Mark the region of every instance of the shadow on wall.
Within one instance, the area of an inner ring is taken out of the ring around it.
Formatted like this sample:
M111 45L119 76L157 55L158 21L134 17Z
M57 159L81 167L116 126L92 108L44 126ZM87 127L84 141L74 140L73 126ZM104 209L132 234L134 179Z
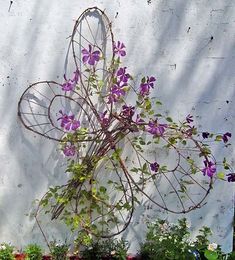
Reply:
M182 1L154 1L149 5L132 3L132 8L125 8L125 1L120 1L111 5L108 0L105 7L113 18L117 10L119 15L114 22L114 32L118 31L118 26L125 31L120 34L127 45L128 55L128 60L124 60L125 65L130 66L134 76L141 78L142 74L153 75L158 71L158 87L155 94L162 99L165 106L174 117L184 118L188 113L192 113L199 124L208 131L233 131L234 113L232 107L234 100L234 71L235 60L233 53L235 42L231 37L234 33L232 15L234 8L232 1L226 0L214 2L210 1L206 4L195 1ZM3 91L3 98L1 106L1 117L7 139L2 154L10 154L10 160L14 164L2 167L7 170L3 175L2 186L6 186L1 194L1 218L0 225L1 235L10 241L23 245L32 239L36 241L43 241L34 221L30 221L23 215L31 209L31 201L35 198L40 198L50 185L64 181L63 169L56 143L44 140L29 133L19 125L16 119L16 103L25 87L15 90L16 85L24 85L27 80L37 81L37 73L43 76L46 63L43 59L47 45L49 50L55 50L49 43L55 43L67 37L63 34L55 33L50 38L50 42L44 43L38 34L42 34L41 28L50 21L54 6L52 1L42 2L35 1L31 10L33 22L22 20L18 26L14 26L8 37L7 41L23 47L27 54L25 58L13 51L10 45L4 49L4 55L14 62L14 70L9 75L9 87ZM123 236L133 238L132 251L141 239L139 230L143 231L141 215L146 219L159 215L159 210L155 209L152 217L145 209L145 200L136 213L133 224ZM52 65L46 66L46 75L52 79L56 78L63 65L60 53L50 52L53 60ZM211 225L220 219L213 217L210 212L217 213L218 208L214 206L207 205L207 212L203 212L204 224ZM53 19L64 28L69 24L63 22L67 11L74 7L66 4L66 8L61 10ZM61 239L65 238L67 234L55 225L52 229L53 236L61 235ZM198 224L202 223L201 214L190 217ZM229 194L224 198L229 201L226 207L231 207L230 203L231 199ZM229 229L229 221L227 228L225 236L230 236ZM40 45L45 47L41 58ZM15 200L15 207L8 207ZM227 219L232 220L231 211ZM62 43L59 47L65 53ZM215 151L215 155L220 156L219 151ZM217 205L222 207L223 201ZM14 222L14 230L10 229ZM224 213L219 213L222 219ZM115 40L119 39L118 32ZM20 234L17 238L15 231ZM72 27L68 26L69 32Z
M234 34L233 23L234 4L230 1L211 3L203 6L193 1L160 1L151 5L153 9L151 13L141 11L141 23L139 19L140 7L132 8L133 20L138 25L125 28L124 36L127 40L128 52L128 60L134 75L139 75L139 79L144 75L155 75L158 70L158 86L155 90L157 96L163 100L164 107L173 118L183 120L189 113L193 114L196 123L200 130L222 132L231 131L234 135L233 126L234 111L231 109L234 98L234 68L235 60L233 54L235 41L230 36ZM192 223L199 228L202 224L214 227L215 238L218 243L222 244L225 251L231 251L233 211L233 200L232 195L229 191L231 185L225 184L220 184L210 197L206 206L200 210L192 212L186 216L192 219ZM140 232L130 232L131 241L141 240L142 229L138 217L133 219L133 227ZM141 225L146 220L158 217L160 212L156 209L149 214L145 210L145 217L143 213L143 204L134 216L143 216ZM215 147L215 156L221 160L224 155ZM221 199L219 191L223 189L229 192ZM224 153L231 156L233 152L232 148L228 148ZM175 218L161 212L162 216L172 219ZM128 17L127 12L122 15ZM119 14L123 11L120 7Z

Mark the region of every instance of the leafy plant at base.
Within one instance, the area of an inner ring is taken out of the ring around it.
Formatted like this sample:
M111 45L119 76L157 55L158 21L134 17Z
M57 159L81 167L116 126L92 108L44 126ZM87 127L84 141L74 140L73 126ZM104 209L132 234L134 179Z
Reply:
M6 243L2 243L1 245L0 243L0 259L3 260L14 260L13 249L14 249L12 245L11 247L11 245Z
M209 235L211 235L211 231L208 227L204 227L199 230L199 233L196 237L194 241L190 240L190 232L185 218L178 220L178 224L170 224L166 221L160 219L154 222L149 225L146 237L146 241L142 244L141 243L140 254L143 259L150 260L163 259L167 260L174 259L184 260L197 259L205 259L212 260L216 259L221 260L225 259L225 255L222 253L221 248L214 243L210 244L208 238Z
M42 253L42 249L39 245L35 244L30 244L25 248L25 252L27 256L26 255L26 260L41 260L43 255Z
M69 249L69 245L65 243L63 244L64 243L60 244L62 243L56 243L56 241L54 241L50 243L50 249L52 257L53 260L63 260L67 259L67 254Z
M86 260L91 260L95 259L97 260L104 259L125 260L127 256L128 244L125 240L121 239L122 240L112 239L107 239L109 240L104 240L92 241L90 245L85 247L85 249L81 251L82 257Z

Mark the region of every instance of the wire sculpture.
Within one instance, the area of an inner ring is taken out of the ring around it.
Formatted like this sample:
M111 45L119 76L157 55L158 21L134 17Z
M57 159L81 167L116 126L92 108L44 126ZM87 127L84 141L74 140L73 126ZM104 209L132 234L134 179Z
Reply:
M151 106L150 99L147 95L141 101L139 97L133 107L127 106L138 92L137 88L128 83L128 90L123 90L128 98L116 101L111 99L120 97L111 95L120 64L120 58L117 59L115 51L117 44L114 40L111 23L105 12L96 7L92 7L85 10L76 21L73 29L65 62L64 84L53 81L40 81L29 86L22 95L18 104L18 116L25 128L48 139L61 143L63 149L73 147L72 156L68 163L68 171L72 175L66 184L52 188L43 197L39 206L49 206L52 219L63 218L70 226L73 231L81 230L88 233L106 238L119 234L127 228L131 221L135 209L142 201L142 197L165 211L179 214L188 212L201 207L212 188L213 176L206 178L202 176L202 170L200 164L203 158L205 164L204 173L208 174L209 168L217 163L211 154L207 145L200 139L196 128L190 125L190 119L178 124L174 123L168 118L158 114L158 120L168 119L168 125L161 124L154 120L160 133L151 133L151 124L143 118L137 122L133 116L136 111L145 109L150 119L156 115L147 106ZM73 125L68 125L68 118L77 124L72 134L70 130ZM124 73L130 81L132 76ZM68 79L73 73L75 78ZM170 158L165 166L166 157ZM98 54L99 61L95 60ZM73 115L68 113L72 111Z

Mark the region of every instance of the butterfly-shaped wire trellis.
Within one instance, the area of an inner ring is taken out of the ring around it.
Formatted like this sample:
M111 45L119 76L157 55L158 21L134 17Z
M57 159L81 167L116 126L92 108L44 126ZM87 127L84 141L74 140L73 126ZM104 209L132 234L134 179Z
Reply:
M81 228L91 233L98 234L102 237L109 237L119 234L126 229L131 221L135 207L138 206L137 199L138 195L145 197L148 201L166 211L177 213L186 213L201 206L212 187L212 178L207 182L202 182L200 169L189 159L194 155L207 159L200 142L196 140L184 129L178 129L176 132L184 137L188 137L188 148L178 147L174 144L169 144L167 136L160 141L169 147L160 149L148 144L148 140L141 136L133 122L123 117L113 105L105 102L113 82L113 78L118 65L115 63L114 52L114 39L110 22L106 14L95 6L84 11L75 23L65 61L65 80L74 72L79 72L79 82L76 88L70 91L62 91L62 84L52 81L45 81L37 82L29 86L22 95L18 104L18 114L21 121L27 129L49 139L63 143L67 141L68 132L58 123L59 111L62 107L64 111L72 111L80 121L83 128L88 130L76 133L76 140L73 144L79 149L75 161L87 167L79 172L83 174L84 179L78 179L73 176L66 184L56 188L56 192L60 195L60 200L50 197L50 190L43 198L51 201L51 209L52 219L63 218L69 221L71 216L79 221ZM148 156L154 160L163 161L170 156L169 167L158 174L150 174L151 170L144 157L146 153L136 144L139 140L149 150ZM82 50L90 45L92 49L96 49L100 51L102 58L92 69L82 61ZM100 113L108 110L109 118L109 126L103 126L100 121ZM95 229L88 225L89 221ZM75 225L73 229L79 228ZM71 67L73 71L68 71ZM91 76L95 77L91 81Z

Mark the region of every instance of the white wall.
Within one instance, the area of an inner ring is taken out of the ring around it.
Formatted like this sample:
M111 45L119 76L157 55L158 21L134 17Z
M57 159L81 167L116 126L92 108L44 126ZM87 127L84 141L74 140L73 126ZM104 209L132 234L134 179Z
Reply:
M68 41L67 37L71 34L74 22L83 10L91 6L97 6L106 11L112 21L115 36L126 44L128 53L125 62L134 76L146 75L156 75L158 83L156 93L164 102L171 115L176 119L191 113L197 118L197 122L204 130L222 132L229 131L235 134L234 128L235 72L235 1L228 0L154 0L148 5L146 0L89 0L85 1L65 0L14 0L9 12L9 1L0 0L0 86L1 90L0 101L0 162L1 166L0 177L0 241L10 241L16 245L23 246L30 241L37 241L44 243L34 219L24 215L32 212L32 201L42 196L49 186L60 182L63 178L63 168L64 162L60 156L56 144L33 134L24 129L17 118L17 103L21 94L29 84L41 80L49 80L62 81L63 67ZM230 251L232 242L233 198L232 184L220 183L212 192L205 207L188 215L196 229L204 225L211 226L214 231L215 241L223 245L224 250ZM132 241L131 252L136 246L144 230L142 223L150 214L154 219L158 214L158 209L144 211L144 207L140 207L132 224L124 236ZM69 235L56 225L50 225L45 221L47 233L53 236L64 238ZM232 160L235 153L231 147L227 152ZM216 151L216 156L221 156L220 151ZM175 219L171 214L168 219Z

